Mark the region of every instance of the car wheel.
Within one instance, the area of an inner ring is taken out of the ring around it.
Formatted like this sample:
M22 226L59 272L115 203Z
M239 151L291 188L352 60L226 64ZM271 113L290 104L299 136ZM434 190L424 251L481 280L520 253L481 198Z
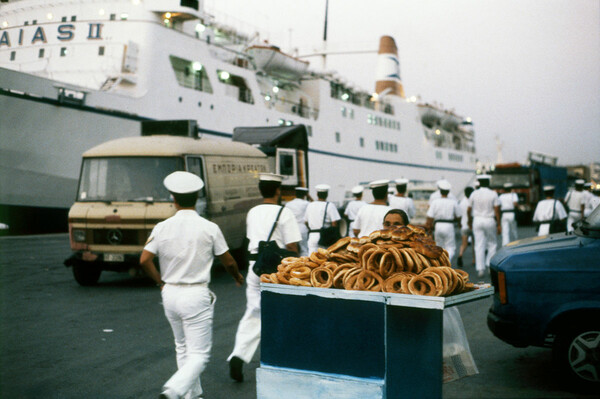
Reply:
M591 320L587 323L574 325L559 332L556 337L554 345L554 359L558 368L560 375L564 377L568 383L574 387L588 389L596 389L600 388L600 322Z
M95 285L98 281L101 274L101 269L94 265L90 265L80 261L72 265L73 275L76 281L82 286L90 286Z

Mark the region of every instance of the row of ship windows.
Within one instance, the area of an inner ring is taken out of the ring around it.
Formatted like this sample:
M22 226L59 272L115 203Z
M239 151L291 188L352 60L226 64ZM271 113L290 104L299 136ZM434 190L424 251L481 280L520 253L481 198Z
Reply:
M60 56L63 57L67 56L68 52L68 51L67 47L61 47L60 50ZM41 47L38 51L38 58L44 58L45 54L45 49ZM105 52L105 48L104 46L100 46L98 50L98 55L100 56L104 56ZM16 51L11 51L10 57L10 61L15 61L16 59Z
M462 162L463 160L463 156L459 154L449 153L448 154L448 159L451 161ZM441 160L442 158L443 160L443 153L440 151L436 151L436 158ZM471 160L472 161L473 161L472 157Z
M61 18L61 22L68 22L69 20L72 22L76 22L78 17L74 15L70 17L70 18L66 16L62 16ZM115 21L117 18L117 14L112 13L108 16L111 21ZM126 20L128 19L128 15L124 13L120 15L120 19L122 20ZM37 25L39 21L35 19L31 21L31 25ZM47 17L49 20L53 20L52 14L48 14ZM24 21L24 25L26 26L30 25L30 21ZM100 9L100 15L104 15L104 11Z
M370 114L368 114L367 119L367 123L371 125L380 126L387 128L398 130L401 130L401 126L400 122L395 120L384 118ZM349 117L350 119L354 119L354 109L349 109L345 107L341 107L341 113L342 117Z

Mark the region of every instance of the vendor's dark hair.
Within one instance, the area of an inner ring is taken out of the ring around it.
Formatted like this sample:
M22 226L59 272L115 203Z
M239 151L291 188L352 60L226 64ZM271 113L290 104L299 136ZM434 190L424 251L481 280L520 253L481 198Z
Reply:
M473 193L474 189L474 188L470 186L466 186L464 190L464 193L466 198L469 198L472 193Z
M307 192L302 190L296 190L295 193L295 197L298 198L302 199L303 198L307 195Z
M407 188L407 184L397 184L396 187L397 192L400 193L406 193Z
M391 209L386 213L384 217L384 220L385 222L385 218L390 214L395 214L400 215L403 220L404 224L407 225L409 224L409 218L405 211L400 209Z
M490 183L490 179L489 178L479 179L480 187L489 187Z
M321 192L317 192L317 196L319 199L323 199L323 200L327 199L328 195L328 191L323 191Z
M372 188L372 192L373 196L376 200L382 200L386 199L388 192L388 188L387 184L382 186Z
M281 184L280 182L268 181L259 181L259 190L263 198L270 198L274 197L276 192L277 188L279 188Z
M441 190L440 188L440 194L442 195L446 195L446 197L449 193L449 190Z
M184 194L176 193L171 193L178 205L184 208L194 207L197 201L198 196L198 192L188 193Z

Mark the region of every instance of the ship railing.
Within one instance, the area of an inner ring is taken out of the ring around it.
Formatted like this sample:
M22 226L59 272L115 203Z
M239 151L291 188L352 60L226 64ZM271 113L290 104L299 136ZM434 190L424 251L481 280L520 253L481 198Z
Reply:
M291 101L278 97L274 97L267 93L261 93L261 97L262 96L268 108L273 108L278 111L300 116L304 118L311 118L316 120L318 118L319 110L318 109L307 104L303 100L295 101Z

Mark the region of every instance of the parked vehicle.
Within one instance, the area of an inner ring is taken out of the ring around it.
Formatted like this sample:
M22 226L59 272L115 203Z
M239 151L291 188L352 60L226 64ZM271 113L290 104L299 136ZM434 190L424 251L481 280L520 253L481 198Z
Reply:
M495 291L492 306L488 314L488 326L495 336L517 347L536 346L552 348L555 362L561 376L566 377L567 381L578 387L583 386L600 391L600 206L589 217L581 221L573 234L561 233L515 241L502 248L491 261L491 276Z
M143 123L142 136L117 139L99 145L84 152L76 201L69 211L69 230L72 255L64 264L72 267L75 280L82 285L94 285L104 270L137 272L140 253L154 226L176 212L169 193L161 182L172 171L183 170L199 175L206 184L200 193L196 208L199 214L219 225L231 250L242 261L245 254L245 222L247 211L262 200L258 187L258 174L262 172L277 172L285 175L283 191L291 194L295 185L307 185L305 163L297 158L304 155L304 150L297 148L278 148L282 134L289 140L290 134L300 136L298 143L306 143L306 131L297 127L292 130L264 128L271 132L270 141L263 142L260 148L241 142L198 138L195 121L160 121Z

